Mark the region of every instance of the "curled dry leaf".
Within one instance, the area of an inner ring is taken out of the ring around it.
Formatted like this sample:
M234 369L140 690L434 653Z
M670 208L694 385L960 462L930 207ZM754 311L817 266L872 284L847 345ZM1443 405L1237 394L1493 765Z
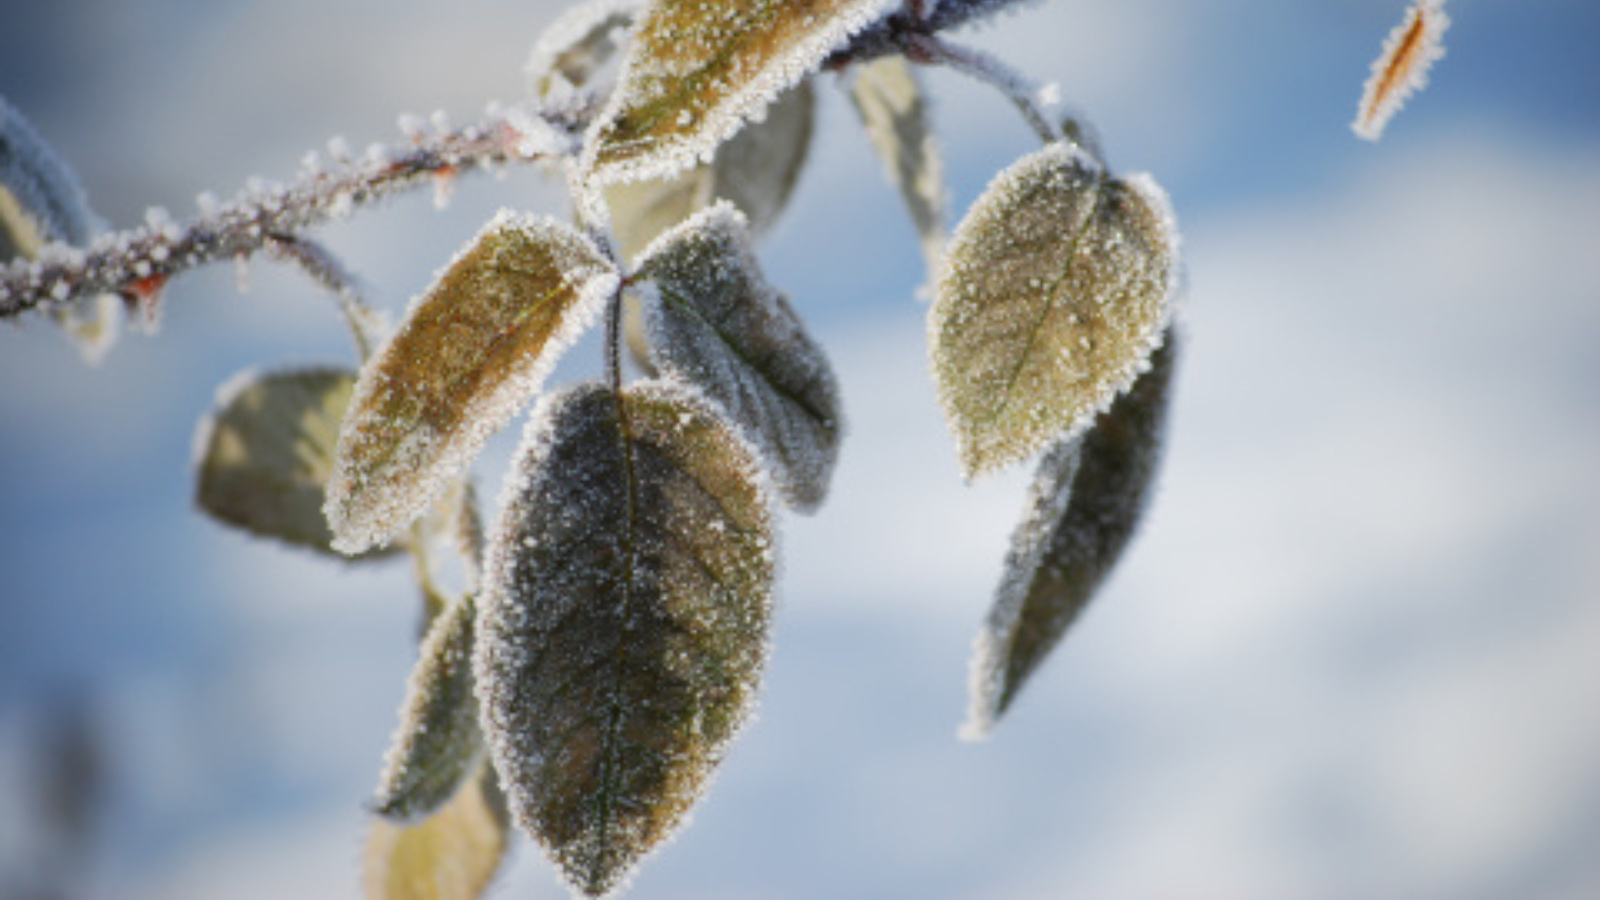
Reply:
M999 175L976 202L953 236L938 282L929 321L932 363L942 405L956 438L963 467L969 479L1030 456L1046 444L1081 432L1142 371L1167 322L1178 275L1176 228L1165 194L1146 176L1115 180L1079 149L1059 142L1021 159Z
M544 98L559 90L558 85L563 83L572 87L583 87L612 58L644 4L644 0L591 0L568 8L543 31L535 43L525 68L534 94Z
M364 368L339 437L337 464L325 510L339 551L353 553L387 540L421 513L472 455L535 393L561 352L594 320L606 300L619 288L616 270L587 237L553 219L535 220L503 212L475 237L414 303L400 329Z
M816 69L829 53L876 19L893 3L889 0L655 0L640 22L616 92L591 133L583 168L605 183L665 177L711 156L718 145L733 136L747 120L757 118L780 93Z
M1443 35L1451 22L1443 10L1444 0L1417 0L1408 9L1400 24L1387 37L1381 55L1374 61L1352 128L1360 138L1377 141L1388 122L1412 94L1426 86L1427 74L1433 63L1444 56Z
M932 131L927 101L912 66L902 56L886 56L857 66L849 94L891 183L898 191L913 221L929 271L933 271L941 258L946 235L946 195L940 153Z
M332 535L322 511L327 485L332 473L338 431L355 383L355 373L340 368L318 368L263 374L248 372L232 379L219 390L214 412L201 423L196 435L196 502L200 509L221 522L261 536L334 556Z
M425 820L407 825L380 818L373 819L364 856L364 884L367 900L476 900L485 893L505 857L509 834L509 815L493 769L482 760L446 804Z
M567 882L587 896L601 896L620 886L642 857L680 826L753 704L767 652L775 555L768 502L751 449L709 403L681 384L648 381L619 396L601 384L580 386L542 402L527 430L501 520L492 536L476 666L490 748L516 821L541 843Z
M476 606L470 594L448 605L431 623L412 673L401 710L401 722L386 759L373 807L380 815L399 821L413 821L431 814L455 794L465 778L477 768L483 749L472 670Z
M660 371L693 384L727 411L731 420L742 424L769 464L778 490L788 504L799 511L813 511L825 497L837 454L843 424L835 379L820 346L810 339L784 297L766 282L750 249L744 217L728 203L718 203L665 234L647 250L639 265L639 275L653 279L657 289L647 304L646 315L652 355Z
M1081 437L1056 443L1043 457L1030 490L1028 510L1014 533L1003 577L985 626L977 640L972 661L970 711L963 737L983 738L1016 698L1019 690L1064 635L1123 553L1141 517L1157 471L1177 346L1170 328L1165 343L1154 352L1150 367Z

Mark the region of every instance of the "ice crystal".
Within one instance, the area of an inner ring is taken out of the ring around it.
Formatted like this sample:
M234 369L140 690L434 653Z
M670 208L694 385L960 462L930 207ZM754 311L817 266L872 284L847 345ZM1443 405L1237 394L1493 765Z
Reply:
M644 254L638 266L640 275L653 279L657 289L645 308L653 360L660 371L692 383L726 409L732 420L743 425L773 469L775 483L787 503L800 511L814 511L826 494L842 431L837 385L820 347L810 339L784 297L767 284L752 253L744 216L723 201L662 235Z
M485 732L515 820L541 844L564 878L584 895L600 897L620 887L641 859L680 827L752 707L767 653L774 565L771 512L751 448L709 403L682 384L648 381L619 396L600 383L580 386L543 400L528 427L489 550L476 663Z
M1381 54L1374 62L1352 128L1358 136L1372 141L1379 139L1387 123L1411 95L1426 86L1427 74L1433 63L1444 56L1443 35L1451 22L1443 10L1444 0L1417 0L1408 9L1400 24L1387 37Z
M931 357L942 404L956 438L963 467L969 479L1027 457L1045 445L1083 430L1141 372L1167 321L1178 282L1177 233L1165 194L1146 176L1112 179L1083 150L1058 142L1022 159L996 177L954 233L937 285L937 298L929 317Z
M618 286L618 274L591 241L570 227L550 219L538 220L502 212L471 240L412 305L401 328L364 368L339 438L338 461L326 509L340 551L353 553L383 542L420 514L460 468L536 391L559 356L595 318Z
M1002 580L972 658L969 718L961 733L969 739L985 737L998 717L1009 708L1022 686L1061 639L1120 557L1142 516L1157 470L1177 348L1170 328L1164 344L1153 353L1151 367L1082 436L1055 444L1044 456L1030 490L1026 514L1014 533Z

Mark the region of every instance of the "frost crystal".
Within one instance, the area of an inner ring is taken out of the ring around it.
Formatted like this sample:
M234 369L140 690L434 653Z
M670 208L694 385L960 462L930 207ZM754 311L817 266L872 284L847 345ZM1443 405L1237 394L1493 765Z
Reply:
M1030 490L1026 514L1014 533L1003 577L985 626L975 644L971 670L970 713L961 735L969 740L984 737L1081 612L1129 543L1146 505L1158 466L1177 345L1170 329L1165 342L1152 356L1151 367L1083 436L1055 444L1044 456Z
M542 401L527 429L489 551L476 661L485 732L515 820L540 843L565 879L579 892L598 897L618 889L641 859L680 827L752 707L767 654L774 562L771 515L765 490L749 447L706 401L681 384L649 381L619 396L602 384L580 386Z
M663 235L646 250L638 266L640 275L653 279L658 289L646 308L653 358L660 370L692 383L723 406L733 421L743 424L774 470L774 479L786 502L799 511L813 511L825 496L838 449L842 425L836 382L819 346L808 337L784 297L766 283L751 252L744 217L726 202L711 207Z
M941 399L969 479L1026 457L1049 443L1081 432L1145 367L1170 315L1179 272L1176 229L1165 194L1146 175L1114 180L1076 146L1058 142L1022 159L995 178L955 232L937 283L937 298L929 317L931 357Z
M554 219L537 220L502 212L471 240L412 305L401 328L364 368L339 438L338 461L326 509L340 551L353 553L387 540L423 511L471 456L532 397L561 353L591 324L620 283L615 270L588 238Z
M803 4L782 0L656 0L639 25L616 92L591 132L583 167L604 182L631 181L667 176L709 156L747 121L757 117L780 93L814 70L831 51L877 19L894 0L817 0Z
M1451 22L1443 10L1444 0L1417 0L1408 10L1400 24L1391 32L1378 59L1374 61L1352 128L1360 138L1378 140L1389 120L1412 94L1426 86L1428 72L1432 65L1445 54L1442 37Z

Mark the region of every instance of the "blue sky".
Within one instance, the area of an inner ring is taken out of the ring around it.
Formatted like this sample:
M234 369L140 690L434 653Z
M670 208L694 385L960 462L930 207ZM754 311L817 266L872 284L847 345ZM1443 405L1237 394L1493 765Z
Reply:
M1600 890L1600 474L1600 60L1600 8L1578 0L1461 0L1432 82L1371 146L1348 132L1367 67L1402 3L1294 1L1052 0L970 36L1045 81L1098 126L1113 166L1149 171L1171 192L1184 234L1191 288L1167 462L1146 527L1103 594L987 744L958 744L968 649L997 578L1025 475L963 487L926 372L918 247L841 97L824 90L821 140L793 206L762 255L835 360L851 426L830 502L814 519L789 518L776 649L762 706L688 830L645 866L631 896L643 898L1462 898L1581 898ZM92 898L354 896L363 815L410 662L416 602L403 571L339 568L225 532L190 511L190 435L218 385L239 369L341 360L349 353L328 304L294 275L261 263L241 295L226 266L175 284L158 338L128 337L93 371L41 322L0 330L0 796L25 799L0 807L0 891L42 839L26 802L50 709L67 698L83 707L106 755L103 804L83 888ZM397 114L445 109L457 122L519 92L526 49L560 4L478 0L450 4L300 0L190 4L166 1L10 3L0 37L0 90L73 162L103 216L128 227L153 203L186 217L201 189L228 196L250 176L288 177L305 152L340 134L355 146L394 139ZM529 173L462 181L448 210L408 197L320 233L397 310L500 205L560 213L560 196ZM958 210L1032 140L1006 104L945 72L929 77ZM562 896L537 854L524 844L498 896ZM518 424L481 461L479 483L494 497ZM593 342L576 346L558 379L593 372Z

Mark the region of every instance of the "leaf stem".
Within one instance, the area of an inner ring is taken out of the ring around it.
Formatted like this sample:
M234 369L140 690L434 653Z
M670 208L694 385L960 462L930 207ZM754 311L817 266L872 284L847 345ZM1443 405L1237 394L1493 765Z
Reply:
M348 327L361 364L365 364L372 355L379 338L376 313L364 300L356 278L346 270L333 254L318 242L294 235L275 235L268 238L265 248L269 255L296 264L306 274L335 297Z
M1052 123L1038 97L1039 87L998 58L977 49L951 43L932 35L918 35L909 40L906 57L918 63L944 65L971 76L996 88L1010 100L1041 140L1047 144L1063 140L1063 135Z

